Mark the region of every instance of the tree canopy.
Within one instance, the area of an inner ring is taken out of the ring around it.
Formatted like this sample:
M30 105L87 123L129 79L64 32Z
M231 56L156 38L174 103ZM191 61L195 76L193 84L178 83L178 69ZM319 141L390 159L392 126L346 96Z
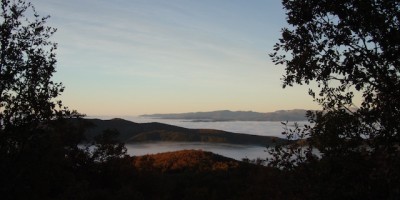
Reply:
M84 139L84 125L72 118L79 118L81 115L64 107L58 98L65 88L60 84L51 79L56 71L56 54L57 44L50 39L57 30L46 25L49 16L41 17L31 3L20 0L0 0L0 23L0 178L0 198L5 199L55 199L60 198L75 199L79 198L88 199L93 189L102 186L106 180L97 182L99 176L103 176L111 170L122 176L131 177L132 173L128 170L133 169L129 162L124 145L118 143L113 139L117 133L109 131L92 141L86 147L82 143ZM128 169L124 171L118 171L119 167ZM113 178L117 183L119 179Z
M400 1L394 0L338 0L334 1L322 0L283 0L283 6L286 11L288 27L282 29L282 36L270 55L274 63L285 67L286 73L283 77L283 87L292 86L296 84L316 84L308 92L322 107L322 111L308 112L308 118L313 124L302 129L298 127L285 133L291 137L295 137L307 140L308 149L295 144L287 149L277 149L273 152L277 156L271 161L272 165L293 169L304 164L317 163L317 171L319 178L328 180L329 170L337 170L332 165L344 170L336 176L341 178L342 182L335 180L343 184L344 180L351 182L351 173L355 166L359 167L360 173L369 178L364 179L358 185L363 186L380 183L389 189L377 191L387 194L384 198L394 197L400 193L395 186L399 181L400 177L398 172L400 156L399 148L400 140L400 124L399 120L400 112ZM320 151L320 159L311 153L315 147ZM355 98L359 94L362 103L357 103Z
M347 119L348 124L357 123L351 131L340 130L336 131L336 135L349 139L372 139L369 141L383 141L393 144L399 144L399 136L400 124L398 120L400 114L400 2L389 0L349 0L327 1L294 1L284 0L283 4L287 12L287 21L291 26L282 30L282 37L275 47L275 52L270 55L275 63L286 65L286 74L283 78L284 87L296 84L308 84L315 81L319 89L317 92L311 89L309 93L321 104L325 112L334 111L342 112L356 118L355 122ZM361 105L354 105L354 93L361 93L362 99Z
M0 18L1 22L0 61L0 129L3 130L18 126L37 126L40 122L53 119L60 113L62 108L61 101L54 100L64 89L62 85L53 81L52 77L55 72L57 43L50 41L51 36L55 33L56 29L46 25L46 21L49 17L40 17L32 5L21 0L17 1L1 0L1 14ZM29 13L33 16L24 16ZM57 110L57 107L61 109Z

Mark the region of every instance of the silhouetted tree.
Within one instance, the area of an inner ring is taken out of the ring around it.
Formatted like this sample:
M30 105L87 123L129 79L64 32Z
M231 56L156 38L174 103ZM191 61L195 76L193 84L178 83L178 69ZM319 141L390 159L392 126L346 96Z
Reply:
M318 90L310 89L309 93L322 107L324 111L312 112L307 113L309 120L316 125L304 129L286 133L293 136L293 134L308 141L309 148L305 149L294 158L289 156L294 154L289 151L300 152L298 147L290 146L286 149L276 149L274 158L272 163L276 166L282 165L289 162L290 168L318 161L312 154L313 146L321 152L322 157L318 164L326 163L325 168L320 168L320 174L329 175L327 168L338 173L330 177L332 181L342 178L341 184L346 180L351 182L352 172L357 173L353 166L360 166L360 173L366 176L357 180L360 190L346 196L359 195L368 190L360 185L373 185L383 190L370 190L381 192L381 196L369 197L373 198L393 198L399 195L398 185L400 180L399 169L400 154L399 150L400 138L400 26L400 2L392 0L338 0L334 1L316 0L283 0L283 5L287 15L287 21L291 26L282 30L282 37L274 47L275 52L270 55L274 63L286 66L286 74L283 78L283 87L314 83ZM354 100L355 93L360 94L362 100L360 105L355 105ZM384 185L387 189L382 189L378 184Z
M71 134L73 129L61 130L59 120L73 116L77 113L68 111L57 98L64 88L61 84L53 81L52 77L55 72L57 44L50 40L56 29L47 26L46 22L49 17L40 17L31 3L27 3L21 0L1 0L0 21L0 157L1 196L8 198L40 198L53 197L61 194L66 187L73 182L72 171L65 170L71 165L66 158L67 149L76 148L78 143L81 139L81 132L75 131L75 136Z
M62 108L61 101L54 100L64 89L62 85L51 80L56 67L56 55L57 43L50 41L50 37L55 33L56 29L46 26L46 21L49 17L40 17L37 13L32 5L21 0L13 1L1 0L1 27L0 31L1 35L0 59L0 115L1 119L0 130L9 130L17 126L38 126L41 122L53 119L65 110L55 108ZM25 14L32 14L34 20L30 20Z
M80 118L80 114L75 111L68 110L57 97L63 92L64 88L61 83L53 82L52 77L55 72L57 44L50 40L56 30L46 25L49 16L40 17L33 5L22 0L1 0L0 23L1 28L0 49L0 181L0 199L88 199L101 197L108 199L132 197L138 195L131 186L134 180L133 176L134 172L130 157L126 155L126 148L115 140L118 133L110 130L95 138L93 142L84 140L84 132L88 124L83 120L70 118ZM119 197L114 195L122 191Z

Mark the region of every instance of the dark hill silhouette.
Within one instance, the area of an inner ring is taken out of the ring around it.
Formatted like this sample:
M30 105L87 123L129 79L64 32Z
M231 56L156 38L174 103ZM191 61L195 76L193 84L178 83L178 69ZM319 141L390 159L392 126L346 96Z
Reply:
M90 126L86 130L86 135L89 140L100 134L106 129L119 131L118 141L126 143L158 141L200 142L209 142L224 143L248 145L255 145L262 146L279 144L287 140L285 140L280 138L268 136L262 136L228 132L224 131L209 129L189 129L176 126L153 122L154 123L137 123L121 119L102 120L98 119L84 119Z
M225 110L206 112L193 112L189 113L169 114L159 114L141 115L142 117L146 117L166 119L183 119L197 121L302 121L306 120L306 110L300 109L295 109L293 110L280 110L273 112L266 113L262 113L250 111L233 111Z

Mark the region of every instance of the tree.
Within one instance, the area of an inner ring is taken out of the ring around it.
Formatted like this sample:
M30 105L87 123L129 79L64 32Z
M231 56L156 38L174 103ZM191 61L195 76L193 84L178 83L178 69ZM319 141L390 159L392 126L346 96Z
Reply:
M46 26L46 21L49 17L40 17L32 5L21 0L13 1L1 0L1 21L0 74L0 130L8 130L16 126L22 126L26 125L35 126L44 121L54 119L56 115L60 113L56 110L56 106L61 107L61 101L53 101L64 89L60 83L56 83L51 80L52 76L55 72L57 44L49 40L51 36L55 33L56 29ZM32 14L34 19L32 22L24 14Z
M56 99L64 89L61 83L57 83L52 80L52 77L55 72L57 43L51 41L50 38L57 30L46 25L49 16L41 17L36 11L33 5L22 0L1 0L0 31L0 123L0 153L7 153L16 152L24 147L24 144L35 138L41 136L39 129L49 129L49 123L56 119L60 119L70 116L79 116L75 111L71 112L67 108L62 106L62 102Z
M270 56L275 64L285 66L286 72L283 78L283 87L314 83L318 88L309 89L309 94L322 106L323 110L308 113L309 122L315 123L313 127L307 127L302 131L297 129L286 134L292 136L297 135L308 141L309 147L306 152L295 151L290 146L288 154L296 154L298 163L285 153L287 159L277 156L273 163L279 166L289 162L292 169L305 163L317 162L316 156L309 156L313 148L317 148L321 153L322 157L319 162L319 166L324 162L334 165L343 162L343 168L350 169L350 163L365 168L364 175L368 177L376 177L366 180L367 185L376 181L388 187L388 197L394 197L400 192L392 186L399 183L400 176L398 172L400 156L399 148L400 136L400 69L400 2L396 0L338 0L334 1L322 0L283 0L283 5L286 12L289 27L282 29L282 37L274 47L274 51ZM355 94L360 94L362 100L359 105L354 101ZM283 149L277 149L281 154Z
M1 0L0 21L0 178L0 195L8 199L28 197L33 198L38 198L60 194L66 184L72 184L72 171L65 170L73 164L66 159L66 155L70 154L72 149L77 150L77 145L81 140L82 131L73 130L71 126L63 125L59 121L65 118L76 116L76 114L63 107L61 101L55 100L64 89L61 83L53 82L52 77L55 72L57 44L50 40L56 29L47 26L46 22L49 16L40 17L31 3L27 3L21 0ZM67 129L60 130L62 126Z
M63 106L61 101L57 99L64 89L61 83L53 82L52 77L55 72L57 43L50 40L56 29L45 25L50 16L40 17L31 3L20 0L1 0L0 19L0 138L0 198L5 199L88 199L91 195L103 196L105 191L110 197L124 186L131 184L133 168L130 158L126 153L125 146L115 140L117 132L113 131L106 132L87 145L83 145L85 128L90 125L79 119L82 115Z

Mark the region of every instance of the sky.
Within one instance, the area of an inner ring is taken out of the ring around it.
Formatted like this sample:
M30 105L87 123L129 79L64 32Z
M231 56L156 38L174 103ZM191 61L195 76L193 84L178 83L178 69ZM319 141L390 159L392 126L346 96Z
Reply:
M66 106L89 116L122 116L161 113L176 113L221 110L271 112L277 110L300 109L318 109L319 107L307 93L308 87L304 86L282 89L282 77L285 72L283 66L277 66L272 63L268 55L279 38L281 29L286 26L285 13L279 0L112 0L31 0L40 16L51 15L48 25L58 29L52 40L58 43L57 58L57 70L53 79L62 83L67 88L60 98Z

